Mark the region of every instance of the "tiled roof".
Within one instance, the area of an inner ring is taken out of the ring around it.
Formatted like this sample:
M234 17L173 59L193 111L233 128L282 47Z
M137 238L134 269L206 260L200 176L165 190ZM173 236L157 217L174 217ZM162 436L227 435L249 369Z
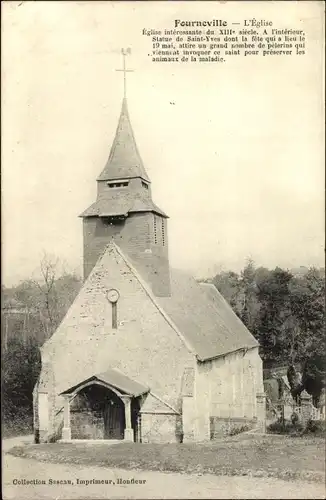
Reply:
M110 153L109 158L102 172L97 180L105 180L122 179L136 177L140 177L150 182L138 150L131 125L127 105L127 101L124 97L122 104L121 112L115 136Z
M121 372L115 369L107 369L105 372L95 375L85 380L79 381L81 382L72 387L65 390L62 394L68 394L74 392L80 386L88 382L97 380L106 384L116 389L121 393L130 395L136 397L142 394L149 392L149 388L133 380L125 375Z
M182 271L171 269L171 297L157 297L156 299L196 352L199 359L204 360L224 355L237 350L255 347L259 345L255 338L251 334L213 284L199 284L193 277Z

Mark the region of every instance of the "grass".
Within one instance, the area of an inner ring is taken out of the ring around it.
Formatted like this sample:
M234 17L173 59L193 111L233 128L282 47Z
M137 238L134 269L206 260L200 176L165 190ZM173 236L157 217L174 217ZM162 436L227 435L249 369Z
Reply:
M250 475L258 477L275 477L292 480L299 479L317 481L324 481L324 464L325 450L324 439L313 437L297 437L266 435L262 436L254 435L240 435L206 443L162 444L118 443L113 445L99 444L93 445L85 443L60 443L33 445L13 448L10 453L17 456L35 459L46 462L79 464L85 466L116 467L126 469L150 470L191 474L240 475Z

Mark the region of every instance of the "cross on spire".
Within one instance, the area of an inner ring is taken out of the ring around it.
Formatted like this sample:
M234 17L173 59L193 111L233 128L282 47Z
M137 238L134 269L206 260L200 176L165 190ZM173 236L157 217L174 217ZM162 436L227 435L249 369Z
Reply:
M123 56L123 69L116 69L116 71L122 71L124 74L124 98L126 98L126 73L128 72L132 72L135 70L127 69L126 68L126 56L132 53L130 48L125 49L123 48L122 47L121 52Z

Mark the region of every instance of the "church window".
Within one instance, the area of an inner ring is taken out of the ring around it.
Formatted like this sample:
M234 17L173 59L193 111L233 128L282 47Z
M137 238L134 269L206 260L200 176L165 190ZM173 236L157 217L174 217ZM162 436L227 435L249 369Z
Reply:
M129 183L128 181L120 182L113 182L109 181L111 182L107 182L108 187L111 188L116 188L127 187Z
M145 189L149 189L149 187L147 183L143 181L142 180L142 185Z

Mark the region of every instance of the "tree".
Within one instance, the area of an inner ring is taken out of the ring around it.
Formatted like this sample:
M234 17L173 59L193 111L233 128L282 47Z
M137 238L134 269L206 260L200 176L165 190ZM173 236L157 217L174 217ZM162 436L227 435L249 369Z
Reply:
M38 316L38 325L35 330L39 332L38 337L42 343L45 339L49 338L58 326L80 289L82 282L81 278L75 274L70 274L66 272L60 274L60 261L54 256L44 253L40 263L39 278L26 280L13 289L15 298L26 307L27 312L34 318L33 326L35 329L35 316Z
M52 257L45 254L42 259L40 266L40 280L30 279L26 280L15 287L2 289L5 293L5 300L18 304L20 310L11 314L3 313L9 317L10 321L5 322L7 342L7 347L3 354L2 391L3 397L4 419L6 427L18 426L20 432L31 423L33 412L33 389L39 375L41 362L40 357L39 347L54 331L67 311L79 291L82 281L77 275L65 273L59 276L58 259Z
M289 284L292 278L291 273L282 269L277 267L266 276L261 279L257 282L258 291L257 296L260 303L260 310L256 328L262 349L263 359L271 361L283 361L289 336L290 321L291 314Z
M57 296L55 284L56 278L58 271L58 267L59 259L44 252L43 256L40 263L41 281L35 280L34 282L39 290L41 298L41 307L44 311L46 320L44 324L48 338L52 334L57 323L57 315L58 311L57 304Z
M305 361L303 370L302 379L302 383L305 390L312 396L312 400L313 404L317 407L319 402L322 391L326 386L326 356L325 351L321 353L316 353L309 358Z
M246 325L250 332L255 333L257 324L257 320L259 312L260 306L259 302L257 298L257 292L258 290L256 282L256 270L254 262L250 257L247 261L246 265L241 273L240 284L242 291L243 299L243 303L242 310L240 314L240 317L244 324Z
M291 308L293 316L296 320L296 335L294 348L298 359L303 361L308 358L324 350L325 346L324 337L325 305L325 280L322 272L311 267L304 276L293 279L291 285Z
M231 306L238 315L240 316L242 309L242 302L243 302L241 286L240 279L238 274L232 271L225 272L223 271L213 278L213 283L219 291Z
M32 415L32 409L33 399L32 392L40 371L41 362L39 348L35 339L30 338L27 343L23 343L21 338L15 336L8 341L8 348L3 354L2 385L4 421L16 420L17 413L19 417L25 416L27 418Z

